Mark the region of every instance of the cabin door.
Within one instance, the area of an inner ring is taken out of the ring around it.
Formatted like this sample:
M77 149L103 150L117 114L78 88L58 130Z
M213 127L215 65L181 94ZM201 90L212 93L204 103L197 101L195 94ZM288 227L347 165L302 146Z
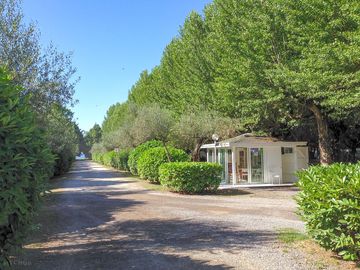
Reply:
M249 178L248 171L248 148L239 148L238 151L238 155L237 174L237 184L246 183L248 183Z
M250 148L251 169L251 183L264 183L264 167L263 148Z

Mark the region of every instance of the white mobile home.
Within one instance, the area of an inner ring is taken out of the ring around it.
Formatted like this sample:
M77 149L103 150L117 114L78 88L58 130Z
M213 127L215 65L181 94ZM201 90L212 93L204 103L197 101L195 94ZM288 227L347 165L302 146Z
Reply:
M295 175L296 171L307 168L309 160L307 142L283 141L270 137L255 136L251 134L245 134L216 143L203 145L201 149L206 149L207 157L207 162L218 162L224 167L223 176L223 184L234 185L240 185L244 184L248 185L265 184L272 185L294 183L297 179Z

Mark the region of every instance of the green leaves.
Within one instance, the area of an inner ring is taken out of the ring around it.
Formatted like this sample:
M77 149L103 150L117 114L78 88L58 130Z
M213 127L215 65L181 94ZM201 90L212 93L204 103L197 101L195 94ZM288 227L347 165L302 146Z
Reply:
M183 193L194 193L211 192L216 191L220 184L221 180L221 176L223 169L221 165L215 163L195 162L174 162L172 163L166 163L160 166L159 170L160 178L160 183L168 188L173 191Z
M152 70L143 72L129 93L129 100L141 106L156 103L174 113L176 120L185 112L217 111L218 115L239 118L245 131L259 131L273 134L300 138L299 130L318 127L318 138L313 137L307 132L305 139L320 142L320 154L322 163L331 163L331 145L323 141L332 141L331 133L340 134L339 130L345 130L342 125L350 126L347 133L358 129L358 121L360 109L360 1L312 0L271 0L267 1L255 0L215 0L205 8L204 16L192 12L184 23L178 35L168 45L164 51L160 64ZM354 138L350 144L352 149L358 148L359 140L356 132ZM330 127L321 128L321 122ZM321 116L322 121L318 118L314 120L314 116ZM312 111L313 106L317 108L317 112Z
M45 184L49 177L51 177L53 172L54 158L46 141L46 137L38 128L35 122L34 116L30 109L27 99L20 98L19 90L13 83L5 71L0 68L0 183L0 269L6 262L6 258L14 246L20 245L23 237L30 225L33 214L40 200L40 195L45 189Z
M323 246L328 249L335 251L346 260L355 260L360 258L360 163L356 164L345 164L339 163L327 167L315 166L311 167L307 170L299 173L299 180L298 184L301 190L297 198L299 206L299 212L305 221L309 234Z
M142 154L149 149L157 147L161 147L163 145L160 141L152 140L153 141L148 141L144 143L139 145L134 149L130 152L128 163L128 164L130 171L133 175L137 175L138 174L138 170L137 165L138 167L138 161Z
M50 112L43 118L46 120L44 124L46 139L48 143L51 148L52 152L56 157L56 161L54 175L60 175L67 171L70 167L78 151L79 143L79 138L76 131L76 123L72 119L73 115L71 111L65 108L60 105L53 105Z
M125 171L129 171L128 161L129 157L129 150L119 150L117 151L112 151L104 153L96 152L92 154L92 159L95 161L107 166L112 167L119 170Z
M157 148L152 148L145 151L140 157L138 161L138 171L141 178L148 180L151 182L158 183L159 181L159 167L164 163L168 162L168 159L165 147L155 147ZM171 147L167 147L170 155L172 162L189 161L190 157L182 150Z

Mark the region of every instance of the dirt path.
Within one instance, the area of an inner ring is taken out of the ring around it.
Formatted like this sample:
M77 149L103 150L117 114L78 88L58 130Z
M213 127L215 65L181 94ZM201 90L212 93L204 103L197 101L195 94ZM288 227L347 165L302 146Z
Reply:
M72 171L54 184L53 193L49 198L39 215L40 230L32 236L25 248L24 254L19 257L14 269L184 269L310 269L302 259L284 251L277 241L277 229L282 228L292 228L303 230L303 225L294 214L295 204L291 198L296 192L289 190L262 190L252 191L248 194L233 196L188 196L147 190L139 183L123 174L110 170L88 161L76 162Z

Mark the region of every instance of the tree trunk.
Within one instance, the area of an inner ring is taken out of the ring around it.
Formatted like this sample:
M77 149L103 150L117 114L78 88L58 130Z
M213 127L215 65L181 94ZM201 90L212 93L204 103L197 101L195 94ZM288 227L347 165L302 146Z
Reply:
M201 147L204 143L206 140L206 138L197 138L195 142L195 147L192 152L192 161L196 162L200 161L200 153Z
M323 165L328 165L332 163L333 161L332 142L332 138L331 134L329 130L329 125L327 120L325 116L324 117L318 106L313 103L311 103L308 107L313 114L314 114L317 126L318 134L318 138L320 154L320 163Z
M172 159L169 151L167 147L165 142L163 141L164 148L167 156L168 162L172 162Z
M200 149L202 144L197 142L193 151L192 152L192 161L196 162L200 161Z

